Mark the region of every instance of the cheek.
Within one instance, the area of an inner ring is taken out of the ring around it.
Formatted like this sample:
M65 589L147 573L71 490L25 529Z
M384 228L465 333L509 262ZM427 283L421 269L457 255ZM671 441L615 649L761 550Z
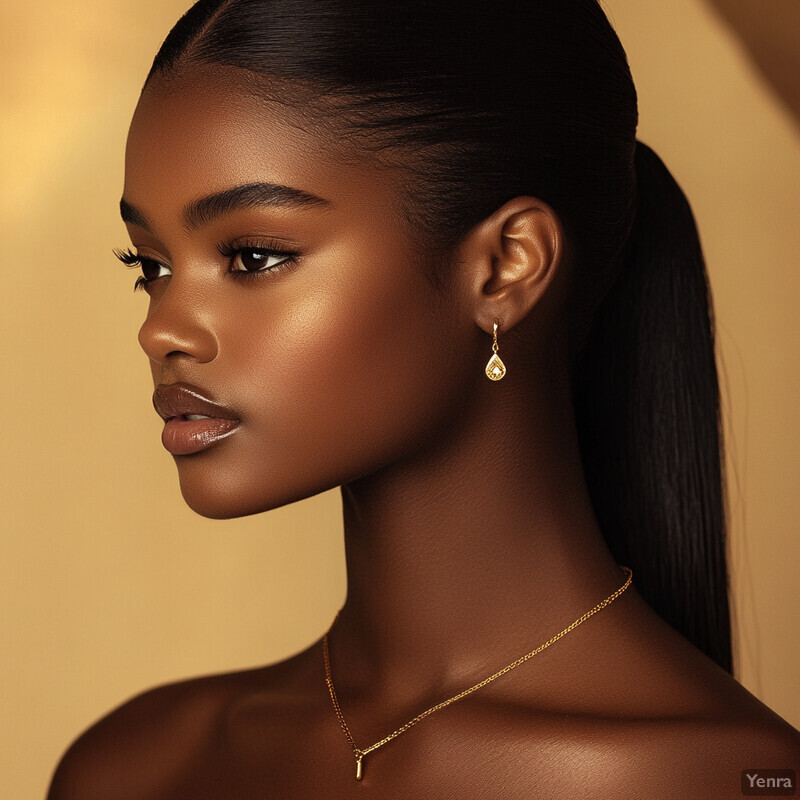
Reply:
M466 346L459 350L453 310L440 308L432 289L417 269L399 253L387 259L385 252L381 259L364 257L362 269L343 264L337 278L324 284L310 280L287 281L259 304L256 291L250 308L239 310L239 326L227 327L219 342L224 343L220 357L235 393L231 399L247 418L239 444L248 454L231 460L239 492L248 495L247 502L262 511L276 501L273 492L282 490L281 502L306 496L354 479L395 461L425 442L454 403L459 380L468 359Z

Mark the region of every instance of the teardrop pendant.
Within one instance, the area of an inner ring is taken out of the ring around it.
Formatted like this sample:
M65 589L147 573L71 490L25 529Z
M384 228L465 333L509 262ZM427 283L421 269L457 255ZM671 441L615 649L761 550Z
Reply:
M506 373L506 368L503 362L495 352L487 363L485 371L488 378L494 381L498 381L504 377Z

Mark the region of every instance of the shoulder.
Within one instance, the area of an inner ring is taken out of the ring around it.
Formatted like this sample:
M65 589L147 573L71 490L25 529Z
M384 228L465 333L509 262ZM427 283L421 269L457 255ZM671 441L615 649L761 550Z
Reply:
M653 722L655 733L640 751L639 779L646 785L652 782L660 788L660 793L651 790L651 797L674 797L722 800L740 796L745 775L767 775L776 770L792 770L796 778L800 771L800 732L769 709L753 710L748 700L742 704L747 707L680 720L657 720Z
M800 732L753 694L733 676L669 627L663 625L663 631L643 639L640 657L629 664L627 686L629 693L643 697L641 725L632 720L631 732L641 728L642 736L636 736L646 774L658 764L663 784L679 788L681 797L726 798L740 796L743 771L769 769L800 770Z
M743 773L762 773L766 770L793 770L800 775L800 732L754 695L735 678L690 644L682 642L671 646L647 664L650 669L643 672L654 682L650 692L642 691L644 715L627 720L617 761L638 767L636 776L640 785L648 787L649 796L655 798L676 796L706 800L727 800L741 795ZM631 679L631 689L638 683Z
M755 767L775 769L800 769L800 732L731 677L727 701L724 705L684 723L685 737L684 749L702 756L699 760L704 769L714 764L721 768L738 767L739 771Z
M629 624L605 620L604 641L615 641L616 647L579 648L573 641L573 651L552 667L550 684L558 691L548 698L546 719L552 720L548 741L555 741L575 768L576 793L578 784L593 787L591 797L695 798L709 800L741 796L742 772L784 769L800 773L800 733L732 676L649 610L633 608L636 615Z
M586 797L647 798L651 800L727 800L741 796L743 774L767 775L776 770L790 770L800 777L800 733L726 673L716 681L702 681L709 697L693 709L664 709L638 716L623 712L620 716L590 717L580 729L572 756L583 761L587 768L582 777L593 788Z
M72 742L55 769L47 800L112 800L117 797L135 797L139 800L164 796L165 788L176 784L187 769L207 747L231 703L245 692L259 670L207 676L163 685L145 691L122 703L92 725Z

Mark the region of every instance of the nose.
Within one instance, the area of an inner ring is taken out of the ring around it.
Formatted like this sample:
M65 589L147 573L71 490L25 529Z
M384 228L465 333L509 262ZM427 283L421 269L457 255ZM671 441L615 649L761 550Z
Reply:
M163 365L167 359L173 356L187 356L201 363L209 362L217 356L218 346L207 313L207 301L203 300L203 292L173 276L160 279L168 281L166 288L152 295L147 317L139 331L138 338L140 345L150 360Z

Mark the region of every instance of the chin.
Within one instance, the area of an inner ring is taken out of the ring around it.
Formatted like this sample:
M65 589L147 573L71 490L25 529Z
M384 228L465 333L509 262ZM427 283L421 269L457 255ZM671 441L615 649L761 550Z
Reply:
M181 481L181 492L186 503L190 509L199 515L211 519L223 520L248 516L268 511L286 504L282 502L270 502L263 500L259 502L248 501L244 498L238 497L226 491L204 490L194 486L188 487Z
M184 500L190 509L199 515L211 519L231 519L250 515L269 508L262 506L255 506L239 493L226 481L214 480L213 473L209 474L204 470L192 469L193 464L179 462L178 467L180 490Z
M239 487L235 489L225 483L202 481L190 478L181 471L180 478L180 487L183 498L190 509L199 515L209 519L225 520L249 516L265 512L288 505L332 488L328 486L307 490L289 489L285 487L276 488L271 492L263 485L256 487L250 487L251 491Z
M197 499L184 494L184 499L191 510L203 517L210 519L220 520L233 519L250 515L258 512L254 510L250 511L229 504L209 502L207 498Z

